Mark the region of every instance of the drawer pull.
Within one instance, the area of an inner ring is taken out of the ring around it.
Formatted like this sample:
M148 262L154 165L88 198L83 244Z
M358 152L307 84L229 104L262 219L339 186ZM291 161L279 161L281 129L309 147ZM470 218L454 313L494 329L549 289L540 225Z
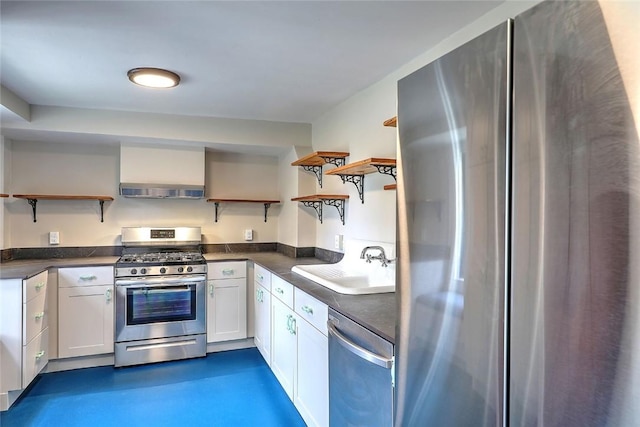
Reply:
M264 281L264 276L263 276L259 274L256 275L257 277L261 282Z
M42 358L45 354L45 352L46 351L43 350L39 351L39 352L35 354L35 359L38 360Z
M40 291L41 289L45 287L46 284L43 282L41 282L35 285L35 287L36 291Z
M45 313L44 312L40 312L40 313L35 314L35 318L36 320L40 320L44 317Z
M234 274L235 270L233 269L224 269L223 268L222 273L225 276L229 276Z
M310 307L306 305L305 305L301 307L301 310L306 313L310 315L313 315L313 309Z
M97 280L97 276L93 275L87 275L85 276L80 276L79 279L83 281Z
M112 291L111 289L107 289L106 292L106 301L108 302L112 300Z
M276 288L275 291L278 293L282 295L283 293L284 295L284 290L280 288Z

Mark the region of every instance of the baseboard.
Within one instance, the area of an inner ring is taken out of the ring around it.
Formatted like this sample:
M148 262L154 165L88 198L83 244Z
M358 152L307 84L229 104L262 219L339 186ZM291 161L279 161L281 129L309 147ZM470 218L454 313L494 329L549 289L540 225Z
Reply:
M221 342L217 343L207 343L207 353L241 349L255 347L254 339L252 337L250 338L242 339L238 340Z
M108 354L70 358L50 360L47 366L43 369L42 373L47 373L63 371L93 367L108 366L114 366L114 356L113 352Z

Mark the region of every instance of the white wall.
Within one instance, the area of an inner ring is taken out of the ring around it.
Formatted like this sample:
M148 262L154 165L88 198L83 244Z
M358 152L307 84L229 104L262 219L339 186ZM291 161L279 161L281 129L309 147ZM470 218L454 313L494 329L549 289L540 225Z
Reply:
M436 46L366 89L326 113L312 123L312 145L314 151L340 150L350 152L349 163L372 157L387 157L396 158L396 132L391 128L383 128L383 121L396 115L396 95L397 81L459 46L533 6L536 2L506 2L486 15L444 40ZM325 187L321 190L326 193L342 193L350 195L346 212L346 226L340 223L334 208L327 207L325 224L317 224L316 242L315 246L333 250L334 234L344 234L345 238L352 238L381 241L395 241L395 191L383 191L383 185L393 183L392 177L376 174L366 175L364 185L364 204L361 204L353 183L342 184L338 177L325 176Z
M4 160L8 157L8 153L10 142L5 140L4 136L0 136L0 193L9 193L9 172L6 166L7 162ZM0 249L5 249L10 247L10 230L6 221L8 220L8 216L6 212L8 207L7 200L8 199L0 198Z
M302 168L290 166L292 162L310 153L310 147L294 147L280 159L279 175L280 199L283 203L279 219L278 242L297 247L304 247L315 246L316 227L315 222L315 213L310 212L307 208L302 208L298 202L292 202L291 199L298 196L313 193L315 177L302 171Z
M188 225L202 226L204 243L223 243L244 242L243 229L250 228L254 230L254 242L276 242L279 206L273 205L269 211L269 221L265 224L263 206L259 204L221 204L219 212L219 221L214 223L214 205L203 200L129 199L118 196L119 172L119 146L114 144L43 143L39 142L12 141L10 158L5 163L11 170L12 194L110 195L115 201L105 203L105 222L100 222L98 203L93 201L63 201L43 200L38 202L37 223L32 222L31 208L25 200L10 198L4 201L8 213L4 229L11 229L11 239L5 241L5 248L48 247L48 231L60 231L61 246L87 246L120 245L119 236L122 227L143 225L156 226ZM207 197L240 198L278 198L278 157L271 156L226 153L208 151L205 156Z

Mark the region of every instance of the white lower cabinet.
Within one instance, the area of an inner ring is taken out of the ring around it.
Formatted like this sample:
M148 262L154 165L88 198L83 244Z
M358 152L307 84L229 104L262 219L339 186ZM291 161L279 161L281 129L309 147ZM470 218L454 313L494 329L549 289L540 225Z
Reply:
M274 275L271 279L271 369L283 388L294 404L308 426L325 427L329 425L328 376L328 341L326 333L326 326L329 307Z
M254 343L268 365L271 366L271 273L262 266L254 264L254 286L255 290L254 303Z
M25 280L18 279L0 280L0 410L7 410L23 391L46 365L49 359L48 348L49 329L48 324L48 272L44 271Z
M59 349L59 358L63 358L113 353L114 349L114 300L113 267L81 267L77 268L60 268L58 272L59 287L58 291L59 313L58 337Z
M297 343L296 332L297 334L296 319L293 310L277 298L275 294L272 297L272 317L271 368L274 374L289 397L293 402L294 396L294 385L297 363Z
M255 344L268 365L271 365L271 294L266 288L256 283L255 298L255 316L254 339Z
M207 299L207 343L218 342L247 338L247 332L246 261L220 262L208 264Z
M308 426L325 427L329 425L328 410L328 338L304 320L300 319L297 323L297 372L293 402Z

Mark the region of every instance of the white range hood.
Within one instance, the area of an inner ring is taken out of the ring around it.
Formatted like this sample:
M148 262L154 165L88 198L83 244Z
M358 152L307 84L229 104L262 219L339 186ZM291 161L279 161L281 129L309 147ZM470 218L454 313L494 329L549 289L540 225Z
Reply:
M150 198L179 198L200 199L204 197L205 167L205 156L204 147L195 147L171 145L155 145L122 143L120 154L120 195L127 197Z

